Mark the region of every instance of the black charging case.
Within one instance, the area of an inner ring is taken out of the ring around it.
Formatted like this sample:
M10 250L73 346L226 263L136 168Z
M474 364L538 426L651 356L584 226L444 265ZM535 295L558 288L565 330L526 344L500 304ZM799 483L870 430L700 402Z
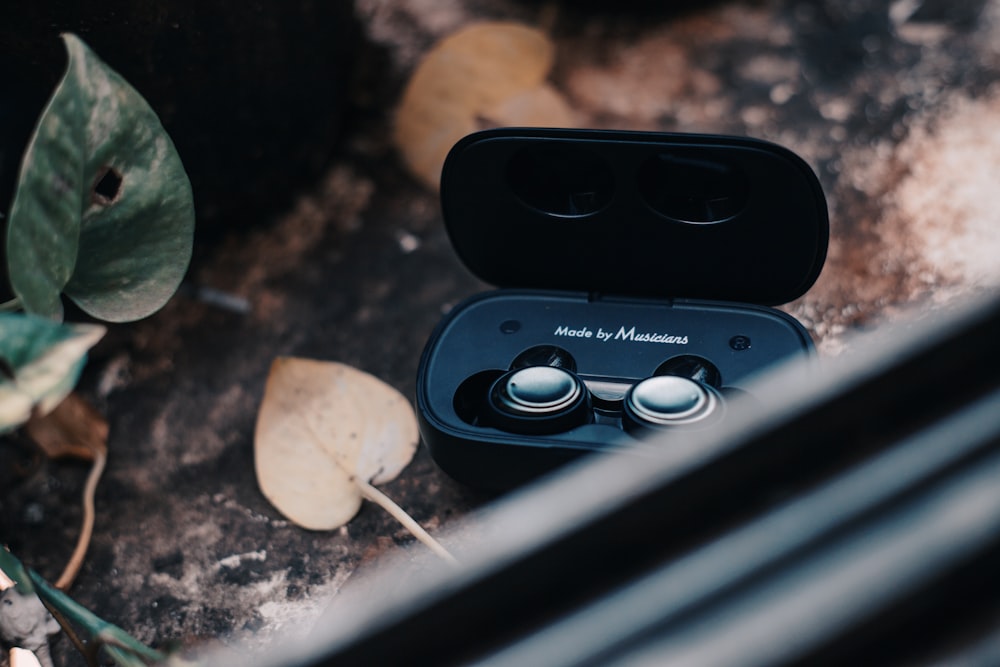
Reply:
M441 182L442 211L449 238L462 261L477 277L500 288L468 299L452 309L430 336L418 368L416 403L422 436L437 464L453 478L479 488L504 489L520 484L580 454L630 443L655 430L709 428L723 419L730 396L744 392L752 376L780 361L812 353L811 337L794 318L773 308L802 296L817 279L825 259L829 233L826 202L814 172L795 153L771 143L744 137L588 130L502 128L473 134L456 143L445 162Z

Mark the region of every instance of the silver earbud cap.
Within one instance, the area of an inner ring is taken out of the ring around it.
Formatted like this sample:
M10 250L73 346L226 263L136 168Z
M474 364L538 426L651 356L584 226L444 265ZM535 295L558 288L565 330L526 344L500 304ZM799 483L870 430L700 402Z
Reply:
M689 379L677 376L656 376L644 380L634 386L628 398L629 406L638 418L649 423L663 425L690 423L700 420L708 416L715 410L717 403L715 395L699 384Z
M572 374L560 368L548 366L533 366L521 369L511 374L501 388L499 396L506 408L516 412L538 414L556 412L570 405L577 400L581 392L581 385Z

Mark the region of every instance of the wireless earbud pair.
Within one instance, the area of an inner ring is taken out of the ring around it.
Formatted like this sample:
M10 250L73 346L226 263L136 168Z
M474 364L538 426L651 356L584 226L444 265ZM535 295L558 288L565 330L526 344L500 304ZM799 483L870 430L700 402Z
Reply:
M583 377L577 374L575 361L568 352L555 346L545 345L530 348L517 356L508 371L495 380L489 388L483 423L508 432L529 435L546 435L564 432L599 419L608 420L620 419L623 428L630 431L714 422L722 416L723 402L717 389L720 379L718 370L708 361L699 357L684 355L669 359L650 376L637 382Z

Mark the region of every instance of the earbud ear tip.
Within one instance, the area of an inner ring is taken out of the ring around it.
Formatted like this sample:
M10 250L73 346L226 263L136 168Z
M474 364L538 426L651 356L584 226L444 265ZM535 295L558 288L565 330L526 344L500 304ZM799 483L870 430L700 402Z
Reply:
M657 376L664 375L679 376L693 380L703 385L707 385L717 389L722 386L722 374L714 363L702 356L689 354L684 354L669 358L657 367L653 374Z
M548 366L566 369L573 372L577 371L577 364L575 358L565 349L555 345L537 345L528 348L519 353L510 364L510 371L531 366Z

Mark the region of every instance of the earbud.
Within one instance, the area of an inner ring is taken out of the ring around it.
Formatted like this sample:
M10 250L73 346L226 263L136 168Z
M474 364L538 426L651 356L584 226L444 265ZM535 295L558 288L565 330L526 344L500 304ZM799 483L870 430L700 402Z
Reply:
M722 380L717 368L707 360L691 355L683 355L666 361L657 368L655 375L638 382L626 393L622 411L623 426L628 430L643 428L657 428L714 423L723 415L724 403L716 387Z
M489 389L486 420L489 425L513 433L539 435L559 433L590 422L592 418L590 392L573 370L575 363L568 353L554 346L537 346L522 353L515 359L511 369L495 381ZM532 361L546 363L529 365Z
M714 388L680 376L654 376L643 380L633 386L626 396L623 406L623 422L626 428L690 425L717 417L721 407L721 399Z

